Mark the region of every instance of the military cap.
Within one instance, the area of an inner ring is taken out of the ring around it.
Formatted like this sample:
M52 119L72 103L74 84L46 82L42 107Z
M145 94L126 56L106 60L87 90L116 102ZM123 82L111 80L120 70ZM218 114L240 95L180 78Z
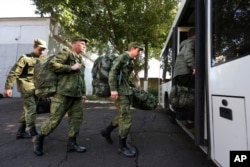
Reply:
M87 43L90 41L86 38L84 37L80 37L78 36L71 39L73 40L70 41L74 42L79 41L83 41Z
M41 48L47 48L46 42L43 40L39 39L35 39L34 41L34 45Z
M141 44L137 42L130 42L128 45L128 49L130 49L132 47L139 48L141 50L145 49L143 48L145 47Z

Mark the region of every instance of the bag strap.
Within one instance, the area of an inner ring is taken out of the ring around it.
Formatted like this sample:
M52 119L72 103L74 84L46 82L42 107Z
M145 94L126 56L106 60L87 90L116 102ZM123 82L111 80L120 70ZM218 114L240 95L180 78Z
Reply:
M120 85L122 80L126 83L124 84L127 84L128 87L130 87L127 80L124 79L123 76L122 70L120 68L120 72L118 80L118 85ZM123 69L129 62L128 60L125 64L124 66L123 64Z

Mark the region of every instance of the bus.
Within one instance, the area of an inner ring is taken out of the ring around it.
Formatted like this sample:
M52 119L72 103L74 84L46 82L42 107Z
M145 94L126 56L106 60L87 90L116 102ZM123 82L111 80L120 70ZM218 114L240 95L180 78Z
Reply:
M230 166L230 151L250 151L250 78L248 74L250 70L250 1L244 0L181 0L176 16L170 29L160 56L162 75L159 80L159 93L158 98L160 104L167 112L172 121L174 120L182 128L216 165L226 167ZM172 76L175 60L178 54L181 41L187 39L187 31L192 27L196 29L195 52L195 64L196 68L195 79L195 89L194 128L187 128L184 121L176 117L177 112L173 108L169 102L169 98L172 86L172 78L166 78L167 74Z

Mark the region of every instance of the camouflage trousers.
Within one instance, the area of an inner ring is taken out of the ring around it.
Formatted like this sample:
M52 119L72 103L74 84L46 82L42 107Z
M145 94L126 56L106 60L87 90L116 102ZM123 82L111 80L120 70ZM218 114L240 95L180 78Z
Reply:
M36 96L34 94L30 93L21 93L21 99L23 107L22 111L21 116L18 122L21 124L26 124L26 126L30 128L30 127L35 126L36 117L37 111L36 113L37 100Z
M130 107L131 103L130 96L119 96L119 97L115 102L115 104L118 110L118 116L113 119L112 124L112 125L117 126L118 126L118 132L120 137L122 138L126 138L128 135L129 134L132 122L132 117Z
M81 98L77 97L71 97L58 94L55 94L52 99L51 103L50 114L49 118L45 121L41 128L41 135L43 135L48 136L59 124L67 112L69 126L68 135L70 137L77 137L79 134L80 128L83 120L82 103Z

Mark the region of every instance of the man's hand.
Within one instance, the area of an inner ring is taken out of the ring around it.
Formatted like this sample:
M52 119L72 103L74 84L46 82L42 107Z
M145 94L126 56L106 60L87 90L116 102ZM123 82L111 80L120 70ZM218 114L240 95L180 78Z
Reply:
M75 63L72 67L71 65L71 70L74 71L80 70L81 66L81 64L79 63Z
M86 96L82 96L82 103L84 104L86 102L87 98Z
M4 96L7 97L11 97L12 95L12 89L5 89L4 92Z
M111 91L111 98L115 100L118 99L119 95L118 97L118 92L116 91Z
M195 75L196 70L194 69L193 68L192 74Z

